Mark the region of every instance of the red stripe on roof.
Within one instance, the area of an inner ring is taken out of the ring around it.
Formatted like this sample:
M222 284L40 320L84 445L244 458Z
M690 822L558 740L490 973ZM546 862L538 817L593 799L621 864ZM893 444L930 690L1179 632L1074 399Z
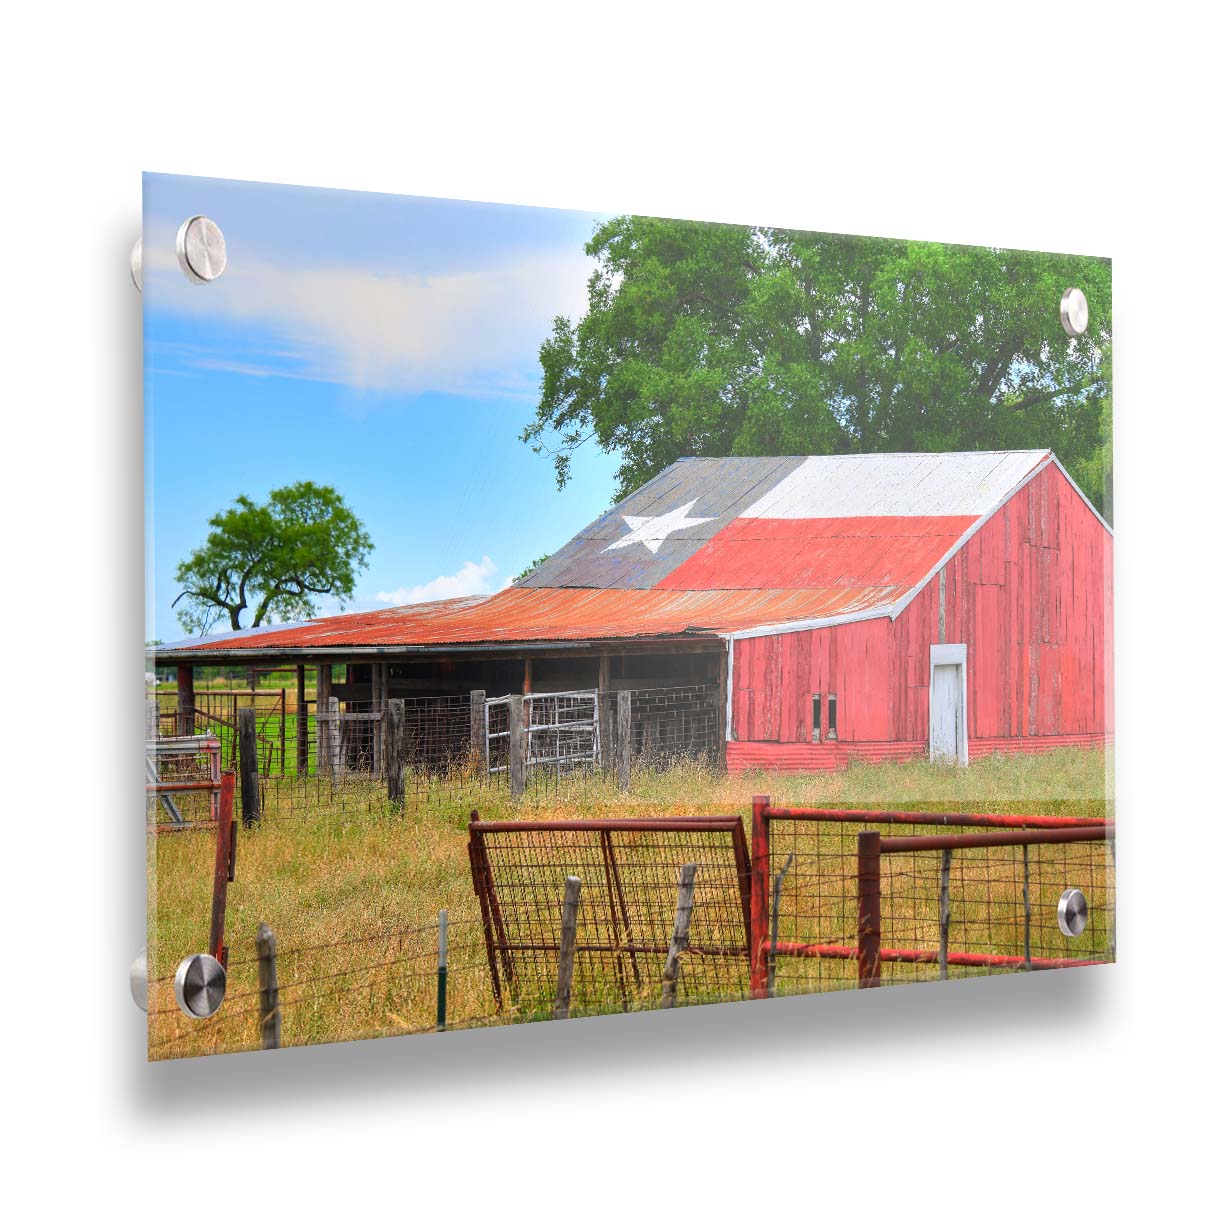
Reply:
M774 589L810 589L856 587L910 587L922 580L977 518L973 516L891 516L811 519L736 519L658 583L659 589L704 591L758 588L767 583Z

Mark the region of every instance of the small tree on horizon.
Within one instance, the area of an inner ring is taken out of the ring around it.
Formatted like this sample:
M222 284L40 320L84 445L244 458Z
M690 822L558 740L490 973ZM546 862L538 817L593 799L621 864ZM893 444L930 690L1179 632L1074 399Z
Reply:
M189 634L203 634L228 617L231 630L258 627L274 616L286 621L314 616L316 597L335 596L342 607L353 596L357 574L366 567L373 542L360 521L333 486L301 481L272 491L262 505L241 493L231 506L210 517L208 538L176 569L176 581L184 588L174 601L179 622ZM250 608L254 613L248 626L243 625L241 615Z

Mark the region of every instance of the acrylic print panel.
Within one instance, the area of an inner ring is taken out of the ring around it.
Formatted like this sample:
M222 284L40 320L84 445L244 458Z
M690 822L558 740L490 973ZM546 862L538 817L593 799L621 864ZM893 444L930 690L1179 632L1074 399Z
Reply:
M149 1057L157 1059L1105 963L1113 960L1111 385L1111 266L1100 258L147 175L143 239L148 499L147 753Z

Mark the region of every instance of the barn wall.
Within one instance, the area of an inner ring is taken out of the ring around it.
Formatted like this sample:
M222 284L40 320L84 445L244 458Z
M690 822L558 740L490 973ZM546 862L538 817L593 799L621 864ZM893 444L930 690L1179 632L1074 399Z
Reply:
M928 735L929 647L941 641L967 643L969 737L981 741L1027 737L1098 736L1112 734L1112 538L1060 471L1052 464L1008 501L946 565L942 585L937 575L893 622L885 618L815 630L735 642L733 724L738 741L811 745L811 694L831 691L837 693L840 753L829 746L810 746L804 755L845 756L849 745L888 741L901 754L925 747Z

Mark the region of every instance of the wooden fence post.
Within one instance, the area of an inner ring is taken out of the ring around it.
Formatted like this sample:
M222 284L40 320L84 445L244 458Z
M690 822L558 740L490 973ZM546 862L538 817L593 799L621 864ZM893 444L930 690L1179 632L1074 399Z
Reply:
M405 701L401 697L388 700L385 717L386 763L387 792L389 800L394 808L402 809L404 805L405 727Z
M158 698L155 696L146 700L145 735L146 742L155 742L159 737L159 729L160 719Z
M632 693L624 689L617 694L616 747L616 771L618 788L624 791L629 791L632 747Z
M241 783L242 821L247 828L260 819L259 802L259 767L256 732L256 713L253 707L245 707L238 710L239 768Z
M577 876L567 876L565 884L559 951L557 989L552 1018L560 1020L568 1018L569 1012L576 940L577 918L580 898L581 882Z
M304 779L309 773L309 723L305 693L305 664L298 664L296 668L296 712L295 717L297 776Z
M487 741L485 731L485 712L486 690L473 690L470 694L470 741L472 757L483 775L488 773Z
M616 694L610 691L598 693L600 733L600 768L607 777L614 773L616 758Z
M275 1049L280 1047L281 1021L276 965L276 940L274 934L266 924L261 922L259 926L256 941L258 969L261 1049Z
M522 696L515 695L510 697L508 704L509 759L509 772L510 792L513 797L521 797L526 791L526 743L527 735L524 725L524 700Z
M327 703L328 718L327 725L327 750L329 762L329 772L333 778L339 778L342 772L342 744L339 699L333 696L328 698Z
M694 881L697 865L690 863L682 866L679 879L678 898L673 931L663 971L663 990L660 1007L673 1008L676 1002L677 985L680 973L681 956L687 947L693 905Z

